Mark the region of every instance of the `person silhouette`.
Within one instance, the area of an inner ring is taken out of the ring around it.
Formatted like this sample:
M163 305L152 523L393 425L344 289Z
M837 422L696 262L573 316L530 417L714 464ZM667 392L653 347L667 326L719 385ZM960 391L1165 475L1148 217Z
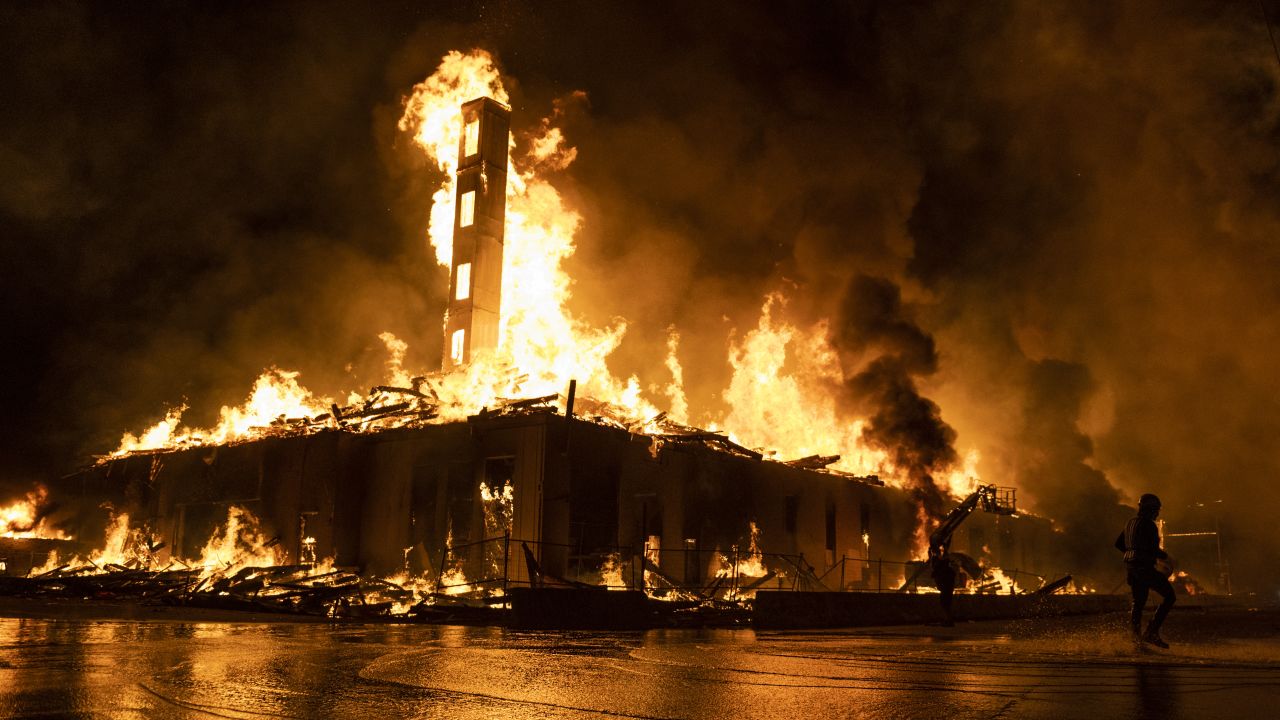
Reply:
M949 553L950 537L942 543L929 548L929 560L931 573L940 594L939 598L943 614L943 626L950 627L954 625L954 617L952 609L954 591L957 579L957 572Z
M1127 578L1132 593L1131 632L1135 640L1164 648L1170 647L1159 635L1160 628L1175 602L1175 594L1167 574L1156 569L1156 560L1168 560L1168 555L1160 546L1159 531L1155 522L1161 508L1161 502L1156 495L1148 493L1141 496L1135 517L1131 518L1115 542L1115 547L1123 552ZM1163 598L1145 632L1141 632L1141 618L1149 593L1152 589Z

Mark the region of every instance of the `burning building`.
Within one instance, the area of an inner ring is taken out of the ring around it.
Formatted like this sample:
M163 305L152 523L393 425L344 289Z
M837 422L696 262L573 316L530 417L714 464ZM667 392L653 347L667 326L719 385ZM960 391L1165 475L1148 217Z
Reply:
M103 463L55 483L52 492L87 510L68 524L79 537L102 537L107 520L97 505L107 502L153 534L160 559L196 557L235 507L250 511L282 562L313 562L321 556L369 574L426 576L473 591L536 584L544 577L560 582L667 590L706 587L726 572L756 580L769 576L768 587L846 589L897 589L906 573L904 561L916 556L917 507L910 494L867 477L826 470L820 457L786 463L766 459L720 435L666 424L655 432L638 432L601 415L565 416L540 397L540 403L512 403L462 421L364 432L335 428L233 444L127 456ZM1032 517L973 517L953 548L1012 570L1046 571L1053 539L1047 523Z
M94 466L49 484L64 508L61 527L80 540L105 536L111 522L104 504L143 534L150 562L207 556L208 539L224 532L231 517L253 517L257 549L274 563L315 564L324 561L371 575L429 578L437 591L490 593L516 586L555 584L624 587L675 596L735 595L765 588L848 590L896 589L910 573L908 562L923 555L919 491L887 486L876 474L838 469L839 456L809 454L787 462L742 444L723 431L697 429L642 404L620 407L614 400L628 393L615 387L609 401L575 396L575 384L543 393L558 374L520 375L520 358L495 359L505 333L521 331L504 322L511 255L505 246L509 182L530 183L515 172L509 181L510 111L498 98L482 97L461 104L461 125L438 141L458 148L444 196L436 205L451 212L451 244L440 250L451 280L441 374L412 377L396 368L396 381L318 413L279 407L269 417L223 414L239 431L175 436L176 418L165 419L160 448L136 439ZM975 576L997 566L1041 575L1056 571L1050 525L1037 517L974 516L952 549L983 561ZM275 385L289 385L293 376L277 372ZM470 395L462 386L492 388ZM581 352L569 342L556 352Z

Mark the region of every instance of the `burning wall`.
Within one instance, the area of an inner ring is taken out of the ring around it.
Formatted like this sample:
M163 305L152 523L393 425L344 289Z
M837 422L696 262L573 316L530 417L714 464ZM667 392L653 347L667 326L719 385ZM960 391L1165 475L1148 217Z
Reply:
M74 530L88 537L101 525L104 500L152 532L163 548L154 560L197 557L232 508L244 508L257 517L259 544L272 548L273 563L298 563L308 555L377 576L422 577L446 586L496 590L535 581L522 551L525 545L545 576L600 585L612 571L615 584L641 586L651 574L650 588L705 586L727 571L794 587L797 581L813 583L809 589L893 589L912 556L918 520L913 496L869 478L802 468L688 439L661 440L594 419L569 419L544 409L490 418L365 434L337 431L113 460L65 479L51 490L84 509L85 525ZM1033 518L975 519L955 547L987 562L1047 574L1057 569L1052 545L1036 537L1044 523ZM880 559L890 570L871 568Z

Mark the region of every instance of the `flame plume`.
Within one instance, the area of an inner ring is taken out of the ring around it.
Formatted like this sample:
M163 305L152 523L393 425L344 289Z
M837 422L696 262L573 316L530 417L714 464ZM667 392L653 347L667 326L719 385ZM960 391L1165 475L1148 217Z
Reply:
M510 101L502 85L498 71L487 53L475 52L468 54L453 51L445 56L438 71L416 86L408 99L398 127L413 134L414 141L434 159L445 178L438 190L433 195L429 231L438 264L448 267L452 261L452 229L454 218L454 174L458 166L458 151L462 130L458 121L458 109L463 103L486 95L504 104Z
M48 525L44 516L48 508L48 491L43 485L37 485L34 489L28 492L25 497L6 506L0 506L0 537L13 538L69 539L62 531Z
M724 398L731 408L723 423L738 441L751 446L767 447L791 458L836 452L842 456L835 468L858 473L875 473L884 466L884 453L869 452L860 442L862 423L844 418L836 403L834 390L842 379L839 360L827 341L826 324L821 322L807 333L777 318L786 301L781 294L771 294L765 299L758 326L729 348L729 362L734 372Z
M897 288L886 281L860 277L851 282L837 325L822 321L801 328L783 319L787 301L780 292L764 297L757 326L727 341L731 378L722 396L729 410L719 417L690 409L684 390L678 327L669 328L664 362L672 382L643 391L636 377L615 377L606 363L628 329L620 317L605 327L593 327L568 310L574 284L562 266L573 254L582 217L567 205L551 180L571 167L577 155L559 127L563 105L557 103L552 114L510 143L501 315L498 347L447 373L411 372L405 365L407 345L389 333L378 335L387 348L386 385L413 393L408 402L372 392L355 420L346 420L330 398L314 395L298 382L298 373L272 368L262 374L244 405L223 408L218 425L209 431L182 427L182 406L170 411L153 427L138 435L126 434L114 455L195 444L237 442L275 432L306 432L335 425L357 432L387 427L369 419L379 407L434 403L416 422L455 422L510 398L548 396L562 392L571 379L578 381L579 395L634 428L651 428L663 404L669 421L685 423L694 418L729 431L734 442L761 448L778 459L839 454L833 470L876 475L917 492L924 524L941 512L943 492L975 483L977 455L967 455L962 469L953 430L941 420L937 406L919 394L914 381L935 371L937 358L931 337L904 318ZM452 258L455 182L462 125L458 107L483 95L507 104L511 100L494 59L483 50L447 53L434 73L412 89L398 125L441 173L426 234L439 264L448 267ZM346 402L357 406L364 396L350 392Z
M596 329L569 314L565 308L571 296L571 281L560 265L575 252L574 235L582 221L579 215L566 207L558 191L546 180L546 175L569 168L577 152L567 145L553 118L546 119L528 139L526 152L510 157L511 172L507 189L507 227L503 261L502 302L499 348L495 355L475 358L463 384L449 383L453 400L471 412L516 389L504 381L504 370L514 367L528 376L518 389L527 396L559 393L571 379L577 379L584 394L621 407L636 415L654 415L658 410L640 398L638 381L615 379L604 362L621 340L627 326L620 320L610 328ZM429 236L441 266L451 262L454 181L461 128L457 109L463 102L486 95L506 104L508 97L491 56L481 50L465 55L455 52L446 56L436 73L415 88L400 122L445 176L434 196Z

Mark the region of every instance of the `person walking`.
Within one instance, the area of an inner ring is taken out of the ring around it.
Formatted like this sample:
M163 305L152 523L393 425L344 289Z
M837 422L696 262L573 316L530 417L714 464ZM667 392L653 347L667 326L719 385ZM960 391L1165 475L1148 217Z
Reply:
M1168 560L1169 556L1160 546L1159 530L1155 522L1161 508L1161 502L1156 495L1148 493L1140 497L1136 516L1130 519L1114 545L1124 553L1127 578L1132 594L1131 632L1136 641L1164 648L1170 647L1160 636L1160 628L1175 602L1175 595L1167 573L1156 569L1157 560ZM1163 598L1145 632L1141 632L1141 619L1149 593L1152 589Z

